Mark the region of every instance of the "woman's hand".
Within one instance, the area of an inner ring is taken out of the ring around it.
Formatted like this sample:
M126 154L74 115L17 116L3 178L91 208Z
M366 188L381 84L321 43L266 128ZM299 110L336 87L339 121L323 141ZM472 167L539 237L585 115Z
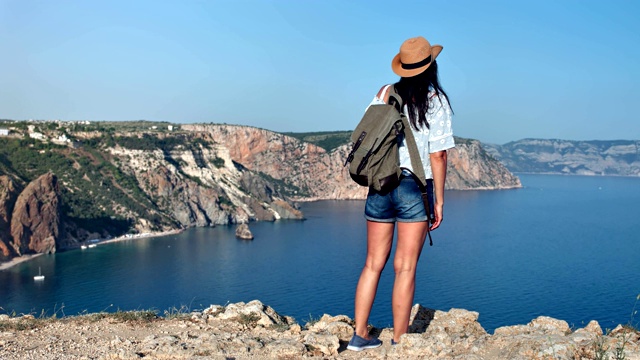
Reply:
M431 225L430 227L430 231L437 229L440 225L443 219L443 205L436 202L434 206L434 221Z
M434 213L435 221L431 224L430 229L432 231L439 227L443 219L444 191L447 163L447 152L445 150L429 154L430 158L433 175L435 198Z

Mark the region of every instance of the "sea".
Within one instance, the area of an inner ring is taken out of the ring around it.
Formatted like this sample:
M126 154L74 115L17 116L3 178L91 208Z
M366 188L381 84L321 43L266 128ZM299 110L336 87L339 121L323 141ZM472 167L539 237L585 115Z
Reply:
M443 224L433 234L434 246L425 245L417 270L415 302L429 308L446 311L456 307L478 312L480 323L489 333L502 326L525 324L542 315L564 320L574 328L584 327L590 320L597 320L603 329L612 329L619 324L638 324L640 283L640 178L543 175L519 174L524 188L492 191L447 191ZM235 239L234 226L195 228L170 236L131 240L41 256L0 272L0 313L61 317L102 311L137 310L156 310L160 315L203 309L214 303L221 305L258 299L282 315L292 316L302 324L326 314L353 316L354 291L366 256L366 231L362 201L320 201L300 204L307 220L250 223L253 241ZM376 327L392 327L391 294L394 277L392 258L383 272L370 320ZM45 281L33 281L40 270Z

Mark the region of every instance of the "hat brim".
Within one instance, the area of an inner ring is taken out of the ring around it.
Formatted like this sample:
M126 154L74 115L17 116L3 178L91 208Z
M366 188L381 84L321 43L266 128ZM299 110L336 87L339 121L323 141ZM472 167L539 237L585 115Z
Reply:
M391 66L394 73L402 77L412 77L417 75L425 71L437 57L442 50L443 50L443 46L439 45L431 45L431 62L419 68L409 70L402 68L402 64L400 60L400 52L393 58Z

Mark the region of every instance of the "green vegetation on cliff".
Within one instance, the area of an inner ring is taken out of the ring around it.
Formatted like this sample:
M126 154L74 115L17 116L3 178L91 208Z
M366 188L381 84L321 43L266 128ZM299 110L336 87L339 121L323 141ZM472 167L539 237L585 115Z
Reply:
M61 182L61 205L62 215L66 221L91 232L106 232L113 235L119 235L127 232L132 224L131 217L115 210L119 207L126 208L133 215L147 218L151 223L160 225L167 222L155 210L155 206L140 188L135 177L122 172L108 160L108 156L97 148L83 147L72 149L65 146L42 142L29 138L0 138L0 175L10 175L25 184L48 172L56 173Z
M285 135L299 139L299 140L311 143L323 148L328 152L342 145L349 143L352 131L332 131L328 132L308 132L302 133L288 132L282 133Z

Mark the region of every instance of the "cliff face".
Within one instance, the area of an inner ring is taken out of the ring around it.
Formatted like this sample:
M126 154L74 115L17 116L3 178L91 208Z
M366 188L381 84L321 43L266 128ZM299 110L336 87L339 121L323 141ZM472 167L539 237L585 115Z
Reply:
M54 253L56 249L56 242L58 238L60 221L59 202L59 190L57 177L51 173L47 173L28 184L18 197L15 203L11 218L11 233L13 250L19 255L31 253Z
M210 226L259 220L264 221L273 221L279 219L301 219L303 215L267 182L249 170L236 167L230 157L227 148L210 144L208 147L201 146L194 149L177 148L167 152L158 149L152 151L134 150L118 147L107 149L118 161L122 170L135 176L141 189L150 196L161 211L183 226Z
M495 160L485 151L480 142L476 140L456 139L456 147L448 151L448 163L446 188L463 190L474 189L499 189L516 188L521 187L520 179L515 176L503 165Z
M181 129L204 134L214 142L219 143L229 150L229 154L232 160L249 169L261 172L274 179L278 180L277 189L296 199L303 200L334 199L362 199L366 194L366 189L360 187L349 179L347 170L342 166L348 150L346 145L339 148L330 153L315 145L303 142L292 137L262 129L244 126L222 125L183 125Z
M525 139L503 145L484 144L490 154L504 163L509 170L516 172L554 174L596 175L640 176L640 141L629 141L625 140L611 141L576 141L549 139Z
M291 196L301 200L334 199L362 199L366 197L367 189L359 186L350 179L347 169L343 165L350 148L347 143L327 153L324 149L288 136L261 129L242 126L218 125L184 125L182 129L205 134L214 141L222 144L229 149L231 158L249 169L258 170L282 182L293 190ZM500 189L521 187L519 179L511 174L502 164L486 154L479 141L458 138L456 148L449 151L449 163L446 187L450 189L464 190L471 189Z
M8 176L2 175L4 176L0 176L0 261L8 260L16 255L12 245L11 228L11 217L15 203L19 194L19 192L13 180Z

